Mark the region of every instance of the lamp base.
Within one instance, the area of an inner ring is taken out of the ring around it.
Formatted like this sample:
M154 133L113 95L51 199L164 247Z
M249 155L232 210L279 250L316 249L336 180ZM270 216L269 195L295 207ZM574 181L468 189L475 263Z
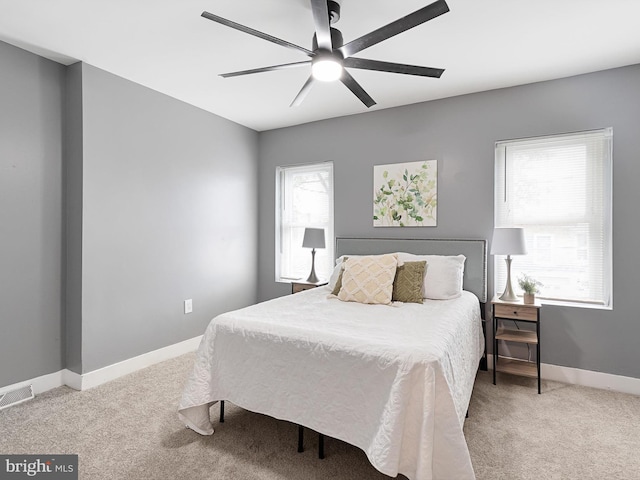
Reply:
M518 297L512 292L508 292L505 288L505 292L498 299L504 302L514 302L519 301L519 297Z
M312 252L312 262L311 271L309 276L306 280L306 282L311 283L317 283L319 280L315 272L315 248L313 248L311 254Z
M507 277L505 289L503 294L498 298L502 301L507 302L515 302L519 300L519 299L515 294L512 287L511 282L511 262L512 260L509 254L507 257L505 260L507 265Z

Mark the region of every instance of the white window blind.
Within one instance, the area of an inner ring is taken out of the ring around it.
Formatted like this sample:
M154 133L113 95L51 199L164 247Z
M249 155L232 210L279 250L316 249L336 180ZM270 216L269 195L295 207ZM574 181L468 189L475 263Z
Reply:
M538 297L558 301L610 307L612 302L612 241L611 203L612 199L612 129L554 136L496 142L495 191L495 227L524 227L528 255L512 257L512 283L517 291L517 278L526 273L543 283ZM506 281L506 266L503 256L495 256L495 291L503 291Z
M315 270L319 279L327 281L331 273L334 259L333 182L333 162L296 166L278 167L276 173L276 196L277 200L276 223L276 280L284 282L308 278L311 268L311 250L302 246L305 227L321 228L325 230L325 249L316 249L315 262Z

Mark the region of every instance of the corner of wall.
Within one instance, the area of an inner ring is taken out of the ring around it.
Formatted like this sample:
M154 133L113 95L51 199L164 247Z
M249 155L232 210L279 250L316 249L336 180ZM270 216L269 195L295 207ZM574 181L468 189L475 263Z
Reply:
M63 121L63 198L64 205L63 230L63 272L62 293L64 336L64 363L67 369L78 374L82 374L82 221L83 199L83 100L82 63L78 62L67 67L65 78L65 99Z

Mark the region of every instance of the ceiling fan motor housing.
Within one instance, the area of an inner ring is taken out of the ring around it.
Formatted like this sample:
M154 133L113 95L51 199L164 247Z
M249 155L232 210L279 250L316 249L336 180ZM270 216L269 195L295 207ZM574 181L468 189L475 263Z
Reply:
M330 30L332 48L336 54L336 50L343 46L343 38L342 34L338 29L331 27ZM318 50L317 39L315 32L312 39L312 51L315 52Z
M340 11L341 7L339 3L336 1L332 0L328 0L327 2L329 15L330 24L332 24L336 22L340 19Z

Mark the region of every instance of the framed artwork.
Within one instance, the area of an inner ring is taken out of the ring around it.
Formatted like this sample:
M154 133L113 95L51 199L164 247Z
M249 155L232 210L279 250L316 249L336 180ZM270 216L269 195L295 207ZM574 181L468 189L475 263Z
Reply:
M437 226L437 160L428 160L415 162L374 166L373 227Z

